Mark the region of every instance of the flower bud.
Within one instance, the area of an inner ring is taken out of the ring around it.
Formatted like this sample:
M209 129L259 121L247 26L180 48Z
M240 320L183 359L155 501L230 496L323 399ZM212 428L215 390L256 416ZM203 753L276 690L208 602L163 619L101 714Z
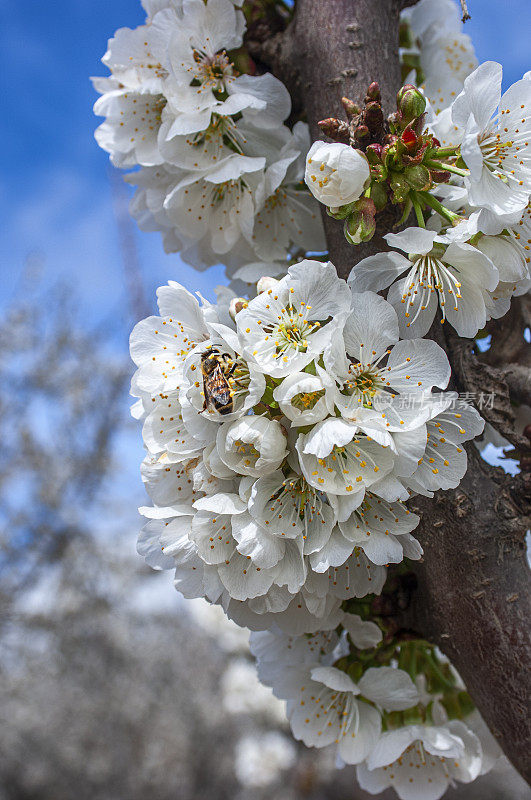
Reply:
M362 242L368 241L373 237L376 226L375 216L376 212L376 208L372 199L363 197L355 204L355 208L351 215L346 219L344 227L344 233L347 240L353 244L358 244Z
M399 90L397 97L397 107L401 114L404 122L408 123L423 114L426 108L426 100L419 90L411 84L407 84Z
M359 106L348 98L344 96L341 100L344 109L349 120L356 116L360 114L361 110Z
M405 168L404 176L408 184L415 190L426 190L432 187L430 172L427 167L421 164L418 164Z
M344 219L351 214L355 206L356 202L351 203L337 207L331 207L327 208L327 214L331 217L339 220Z
M346 143L349 141L349 128L348 124L335 118L328 118L318 122L318 126L324 134L335 141Z
M316 141L312 146L308 154L306 164L305 181L315 198L325 205L334 208L338 208L358 199L362 193L370 174L368 161L363 153L347 145L339 143L326 143L322 141Z
M381 106L378 102L374 101L367 104L365 109L363 118L370 131L376 131L382 128L384 119L383 116L383 111Z
M275 289L279 282L277 279L267 276L262 276L258 281L256 285L258 295L270 289Z
M403 174L395 173L392 177L390 182L393 195L393 202L403 202L407 199L410 189L410 187Z
M248 302L245 298L238 297L232 299L229 306L229 314L232 319L235 320L236 315L244 308L247 306Z
M357 126L354 132L354 136L356 140L361 142L369 136L369 129L366 125L362 124Z
M381 98L380 88L378 82L372 82L368 87L366 96L367 100L370 100L380 102Z

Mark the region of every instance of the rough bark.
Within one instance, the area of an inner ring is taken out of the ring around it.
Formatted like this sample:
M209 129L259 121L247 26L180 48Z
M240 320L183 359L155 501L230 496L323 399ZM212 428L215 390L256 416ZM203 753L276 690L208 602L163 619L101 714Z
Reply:
M398 20L400 5L394 0L297 0L297 11L293 32L300 73L300 88L313 140L324 138L316 122L329 117L346 118L340 101L343 96L361 102L370 83L380 81L384 111L389 114L396 109L396 93L400 85L400 69L398 55ZM341 224L328 216L323 208L323 217L331 261L335 264L341 277L347 277L356 260L387 248L380 235L389 231L388 220L380 220L375 237L368 243L355 249L345 241Z
M467 446L469 468L457 490L437 493L434 499L414 498L409 506L419 512L422 520L418 535L425 552L422 563L414 566L418 582L403 620L404 627L420 630L429 640L438 644L455 665L490 729L513 763L526 779L530 778L529 741L529 703L530 699L529 664L529 622L531 611L525 550L525 528L531 521L525 511L531 492L531 476L522 473L508 480L501 469L492 467L481 459L474 445Z
M512 478L481 460L473 444L468 446L469 470L457 490L437 493L434 499L415 498L413 502L423 517L417 533L425 552L422 563L414 566L418 584L400 622L439 645L454 663L492 732L516 768L529 780L531 776L529 749L531 722L527 712L531 691L531 657L529 588L524 536L531 519L529 473ZM344 117L340 101L343 94L359 102L372 80L380 82L385 113L394 110L396 92L401 82L398 55L398 0L297 0L295 19L284 33L277 33L268 41L250 43L255 54L288 84L297 108L305 108L313 139L323 138L316 122L331 116ZM511 401L511 379L520 398L527 384L520 370L503 372L506 353L514 363L522 346L522 329L515 335L514 322L520 311L514 309L510 323L492 322L490 328L500 339L482 365L469 343L439 330L434 338L448 351L457 391L496 391L496 405L491 421L520 449L529 443L515 432ZM378 235L371 242L354 248L344 240L341 223L323 215L330 256L341 277L346 277L355 262L387 247Z

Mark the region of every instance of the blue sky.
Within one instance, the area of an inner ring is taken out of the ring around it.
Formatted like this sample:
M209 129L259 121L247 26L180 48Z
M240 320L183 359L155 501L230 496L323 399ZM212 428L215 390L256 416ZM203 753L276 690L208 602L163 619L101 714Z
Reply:
M99 150L92 136L97 123L91 111L95 96L88 76L107 73L99 61L105 50L107 40L118 27L139 25L145 16L138 0L56 0L52 3L41 0L0 0L1 25L0 40L1 74L3 78L3 125L0 133L3 164L0 182L0 207L2 219L0 303L8 301L17 291L28 255L37 253L44 263L44 278L48 281L57 275L69 275L78 291L89 319L124 307L123 270L112 206L107 155ZM470 0L469 5L473 19L465 28L473 38L480 60L493 59L504 63L507 83L518 79L529 66L529 31L531 27L531 3L527 0ZM177 256L165 256L157 234L135 234L147 293L152 298L156 286L172 277L212 297L212 285L220 282L221 270L204 275L181 264Z

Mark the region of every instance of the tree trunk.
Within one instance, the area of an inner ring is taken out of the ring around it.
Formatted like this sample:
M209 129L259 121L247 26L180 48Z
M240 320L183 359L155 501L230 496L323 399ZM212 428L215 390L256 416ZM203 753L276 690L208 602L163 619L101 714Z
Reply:
M531 645L529 624L530 612L525 536L531 513L529 501L531 493L530 475L522 473L514 479L484 462L470 444L468 472L457 490L437 493L434 499L416 497L409 504L423 516L417 533L425 552L422 562L413 566L419 582L401 622L440 646L461 674L476 705L511 762L529 780L531 774L529 751L531 729L528 705L531 694ZM316 122L330 116L344 117L340 97L345 96L360 103L369 84L376 79L380 84L385 114L393 111L400 82L398 51L399 0L296 0L296 18L287 30L260 45L264 60L297 96L296 101L305 108L313 140L323 137ZM341 277L346 277L355 262L387 247L378 234L371 242L354 247L345 241L341 223L323 214L330 256ZM439 324L437 339L450 356L457 391L468 389L468 370ZM482 391L489 392L488 374L481 385L481 363L472 355L468 356L478 368L477 382Z

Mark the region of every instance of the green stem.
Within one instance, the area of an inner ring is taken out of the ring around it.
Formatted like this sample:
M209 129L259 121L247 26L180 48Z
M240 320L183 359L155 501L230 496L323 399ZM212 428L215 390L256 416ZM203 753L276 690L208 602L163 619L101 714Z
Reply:
M412 680L414 682L417 674L417 663L418 651L416 642L412 642L410 647L411 647L410 659L408 667L408 672Z
M411 211L412 202L409 194L404 205L404 210L400 220L396 225L396 227L400 227L408 218Z
M425 651L423 654L423 656L428 665L431 670L436 676L441 683L450 689L456 689L455 683L450 680L445 676L436 660L434 656L431 652Z
M459 215L452 212L444 206L432 195L428 192L419 192L418 194L423 202L425 203L438 213L452 225L462 218Z
M421 206L417 198L416 193L411 192L411 199L419 227L424 228L426 227L423 215Z
M446 148L438 148L435 152L437 158L442 158L450 156L456 155L460 147L448 147Z
M429 168L448 172L453 173L462 177L466 177L469 173L469 170L464 170L455 166L430 160L424 162L425 166Z

